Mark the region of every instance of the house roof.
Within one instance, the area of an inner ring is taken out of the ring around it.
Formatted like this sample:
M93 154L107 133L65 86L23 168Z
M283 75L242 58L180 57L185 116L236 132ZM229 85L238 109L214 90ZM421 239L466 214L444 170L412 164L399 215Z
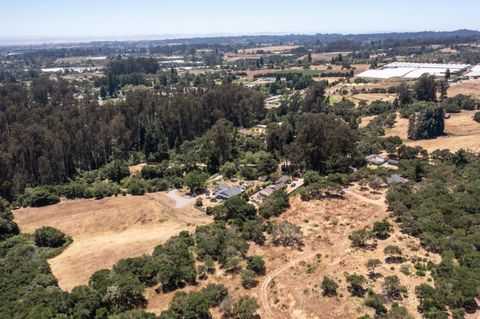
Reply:
M228 189L230 187L226 184L221 184L217 185L214 189L214 193L220 193Z
M216 197L227 199L234 196L237 196L243 193L243 190L236 186L230 186L224 185L228 187L220 191L216 192Z
M391 174L387 179L387 184L390 184L388 185L403 183L401 184L408 182L408 180L396 174Z
M370 155L365 158L368 162L378 165L384 164L388 159L378 155L373 154L375 155Z

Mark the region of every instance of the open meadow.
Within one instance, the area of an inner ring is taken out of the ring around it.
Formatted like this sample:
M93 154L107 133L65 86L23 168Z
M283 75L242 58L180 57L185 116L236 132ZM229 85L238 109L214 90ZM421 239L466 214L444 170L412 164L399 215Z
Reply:
M95 271L106 268L110 268L118 261L123 258L140 256L144 254L151 254L155 246L159 245L183 230L193 230L196 225L210 224L211 219L191 206L179 209L175 208L175 203L163 193L153 193L145 196L124 196L107 198L99 200L89 199L67 200L55 205L38 208L22 208L14 212L15 220L18 224L22 232L31 233L43 226L52 226L62 231L73 238L73 242L63 253L49 261L53 273L59 281L59 286L63 289L69 291L77 285L87 284L89 278Z
M386 130L386 136L398 136L404 140L405 144L411 146L421 146L430 152L439 149L450 149L450 151L454 152L460 149L464 149L474 151L478 151L480 148L480 123L478 123L473 120L473 116L476 111L463 111L460 113L453 113L450 118L445 120L445 135L433 139L413 141L407 139L408 124L409 120L398 117L394 126L394 127Z

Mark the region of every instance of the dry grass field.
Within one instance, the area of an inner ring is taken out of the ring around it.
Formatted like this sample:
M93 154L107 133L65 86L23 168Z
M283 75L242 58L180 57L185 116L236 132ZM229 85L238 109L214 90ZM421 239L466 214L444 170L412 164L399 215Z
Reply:
M371 258L385 259L383 251L385 246L394 244L402 248L406 257L414 256L427 257L436 262L440 261L438 256L430 256L421 248L417 240L400 234L398 227L389 239L378 242L378 247L374 250L360 250L352 248L348 235L355 229L372 226L373 223L388 216L383 194L362 193L356 188L352 188L346 195L346 199L332 199L320 201L302 202L298 197L293 199L291 208L273 221L288 221L300 226L304 234L305 247L301 250L274 246L268 243L263 247L252 245L248 255L263 255L267 268L267 275L259 278L259 284L254 288L247 290L240 285L240 275L225 275L220 268L205 281L201 281L198 286L183 288L186 292L200 289L209 283L222 283L227 287L233 300L245 295L255 296L260 304L259 314L265 319L280 318L329 318L355 319L362 313L372 314L372 310L363 306L363 299L350 297L344 278L344 273L354 273L367 275L366 261ZM400 273L398 264L393 271L390 265L384 264L376 270L383 276L395 274L409 290L409 297L400 302L417 318L416 309L418 302L414 293L414 286L426 281L427 277L407 276ZM147 310L158 314L168 307L174 293L158 294L151 288L146 294L149 300ZM339 296L334 298L323 297L320 286L324 275L328 275L339 282ZM375 281L369 281L368 286L380 292L383 279L379 278ZM214 318L221 318L220 313L212 312Z
M15 220L19 225L22 232L31 233L41 226L53 226L73 237L73 242L63 253L49 261L53 274L58 278L60 287L65 290L70 291L74 286L87 283L90 276L99 269L110 268L118 261L123 258L139 256L151 253L155 247L183 230L193 230L196 225L208 224L212 219L190 206L176 210L174 202L163 193L155 193L144 196L129 196L113 197L100 200L89 199L75 200L67 200L55 205L39 208L22 208L14 212Z
M386 130L386 136L399 136L404 140L406 145L413 146L421 146L430 152L439 149L449 149L454 152L460 149L465 149L473 151L477 151L480 150L480 123L475 122L473 119L473 114L477 111L463 111L459 113L452 114L450 119L445 120L445 134L447 135L428 140L413 141L407 140L408 119L397 118L397 122L393 128Z
M259 51L263 51L267 53L281 53L290 52L290 50L300 47L297 45L276 45L274 46L263 46L251 48L240 50L237 52L240 54L256 54L258 50Z
M379 93L360 93L358 94L352 95L353 99L359 101L357 102L364 101L370 103L375 101L392 102L394 101L397 96L397 94Z
M451 84L451 85L448 91L448 96L452 97L459 94L469 95L474 97L476 98L480 98L480 78L475 80L462 81L460 82Z

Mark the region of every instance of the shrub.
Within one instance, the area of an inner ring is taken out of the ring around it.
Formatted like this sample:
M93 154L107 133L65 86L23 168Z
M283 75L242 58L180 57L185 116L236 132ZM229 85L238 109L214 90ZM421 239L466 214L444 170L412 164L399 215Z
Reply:
M325 179L313 184L308 185L301 193L301 199L304 201L315 200L319 200L323 198L334 197L343 195L343 191L341 185L330 181Z
M185 176L184 181L185 183L192 193L195 193L204 190L206 186L206 182L208 177L206 173L199 171L192 171Z
M0 211L0 241L8 238L15 235L19 234L19 228L17 224L13 221L13 214L10 212L4 212Z
M287 247L289 246L299 248L303 245L303 234L299 226L293 224L287 221L282 222L278 223L272 225L272 241L274 245L281 245Z
M247 296L242 296L234 305L232 310L233 314L239 318L240 319L251 319L255 318L255 314L259 307L259 306L255 298Z
M395 300L399 300L403 298L403 296L407 293L407 289L406 287L401 285L400 282L399 278L396 276L387 276L382 287L385 295L391 299Z
M67 239L64 233L52 227L46 226L40 228L35 231L34 236L36 245L40 247L48 247L55 248L63 246L67 241Z
M383 240L387 239L390 235L390 234L393 229L392 225L386 220L382 220L384 221L379 221L374 223L373 228L373 232L376 238L379 239Z
M143 195L145 194L146 186L146 184L143 179L138 178L134 178L129 181L127 189L129 194L136 196Z
M209 311L210 306L209 301L205 295L199 292L192 292L188 293L184 292L176 292L171 302L170 309L174 315L172 318L211 318Z
M374 294L370 294L368 298L365 302L365 305L374 309L375 311L376 316L380 318L386 315L388 311L388 310L385 306L381 296Z
M204 295L208 302L210 306L211 307L215 307L219 306L222 302L228 295L228 291L226 287L222 284L209 284L201 290L202 294Z
M308 170L310 171L306 171L304 175L304 185L306 186L320 182L322 178L321 178L320 174L316 171Z
M289 207L290 207L288 194L283 190L277 190L271 195L264 199L261 205L259 210L264 218L269 218L273 216L278 216L283 212Z
M249 289L255 287L258 283L258 282L255 278L256 275L254 271L247 269L246 270L242 270L241 275L241 282L242 286L246 289Z
M235 164L231 162L228 162L221 166L220 171L224 178L230 179L235 176L236 172L237 174L237 169Z
M322 288L324 297L325 296L335 296L337 295L337 291L338 285L335 281L327 276L324 276L322 283Z
M43 188L36 188L25 191L24 200L23 204L26 206L37 207L41 207L51 205L60 202L60 198L58 196Z
M258 275L264 275L266 271L265 262L261 256L251 256L247 258L247 264L246 268L253 271Z
M474 115L474 120L479 123L480 123L480 112L476 112Z
M366 284L367 280L363 275L352 274L347 276L346 279L349 285L348 287L348 291L353 295L351 296L361 297L365 294L365 290L363 286Z
M367 241L368 240L372 238L372 232L366 229L359 229L361 230L356 230L351 233L348 237L352 242L352 246L357 247L366 247Z

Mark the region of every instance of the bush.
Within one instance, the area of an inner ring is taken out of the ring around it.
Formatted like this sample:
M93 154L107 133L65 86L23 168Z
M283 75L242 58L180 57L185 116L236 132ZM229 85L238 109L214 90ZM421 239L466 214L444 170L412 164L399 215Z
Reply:
M376 238L379 239L383 240L387 239L390 235L390 234L393 229L392 225L386 220L382 220L384 221L379 221L374 223L373 228L373 232Z
M51 205L60 202L60 198L58 196L43 188L36 188L34 189L30 189L25 192L23 199L23 205L26 206L37 207L41 207Z
M232 311L234 315L238 317L240 319L251 319L255 318L255 314L259 307L259 306L255 298L247 296L242 296L238 301L233 307Z
M299 226L293 224L287 221L282 222L278 223L272 225L272 241L274 245L281 245L285 247L291 247L300 248L303 244L303 234Z
M367 243L367 239L368 240L372 238L372 232L366 229L359 229L361 230L356 230L351 233L348 237L352 242L352 246L361 248L366 247Z
M67 239L64 233L52 227L47 226L39 228L35 231L34 236L36 245L40 247L48 247L55 248L63 246L67 241Z
M256 275L254 271L247 269L246 270L242 270L241 275L241 282L242 286L246 289L249 289L255 287L258 283L258 282L255 278Z
M17 224L13 221L13 214L10 212L4 212L0 211L0 241L8 238L15 235L19 234L19 228Z
M393 300L399 300L403 298L403 297L407 292L407 288L404 286L400 284L400 279L396 276L387 276L385 279L384 283L382 286L384 293L387 297Z
M261 205L259 210L264 218L269 218L273 216L278 216L283 212L289 207L290 207L288 194L283 190L276 190L271 195L264 199Z
M324 179L319 182L312 184L308 185L301 193L301 198L303 201L318 200L325 198L339 196L343 195L343 191L341 185L330 181L326 179Z
M128 189L128 193L135 196L144 195L145 193L146 188L146 184L144 180L142 179L136 178L134 178L129 181L127 191Z
M346 279L349 285L348 287L348 291L354 296L359 297L363 297L365 293L365 290L363 286L365 285L367 281L365 277L362 275L353 274L347 276Z
M105 174L108 179L118 183L124 178L129 176L130 175L129 168L126 162L121 160L115 160L104 166L103 170Z
M480 112L476 112L474 115L474 120L479 123L480 123Z
M247 264L246 268L253 271L258 275L264 275L266 272L265 262L261 256L251 256L247 258Z
M388 311L388 310L385 306L381 296L374 294L370 294L368 298L365 302L365 305L374 309L375 311L376 316L380 318L386 315Z
M192 171L185 176L184 180L185 184L190 190L190 192L195 193L199 192L204 190L206 186L206 182L208 177L206 173L199 171Z
M325 296L335 296L337 295L337 291L338 285L335 281L330 278L326 276L324 276L322 283L322 288L324 297Z
M208 302L210 306L211 307L215 307L219 306L222 302L228 295L228 291L226 287L222 284L209 284L201 290L202 294L204 295Z
M165 179L161 178L154 178L156 179L146 180L147 188L148 192L155 192L166 191L169 189L170 185L169 181Z
M228 162L221 166L220 171L224 178L229 179L230 179L235 176L236 172L237 174L237 169L235 164L231 162Z
M320 182L322 178L321 178L320 174L316 171L308 170L310 171L306 171L303 177L304 177L304 185L306 186Z

